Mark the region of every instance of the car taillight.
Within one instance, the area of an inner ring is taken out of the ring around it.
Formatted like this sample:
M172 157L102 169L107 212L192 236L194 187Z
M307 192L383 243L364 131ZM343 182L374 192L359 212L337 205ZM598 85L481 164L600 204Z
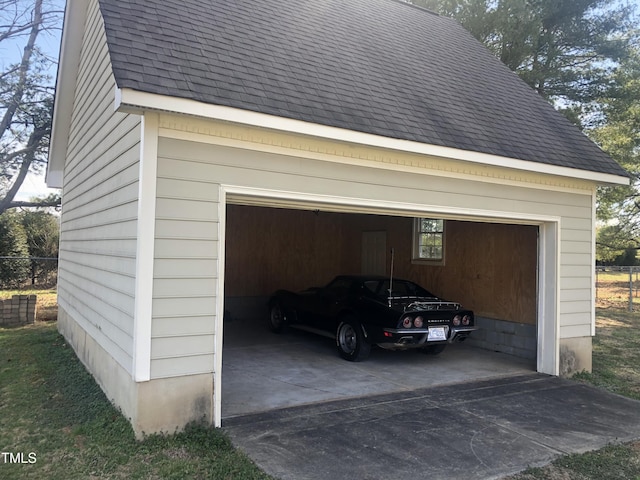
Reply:
M406 328L411 328L412 324L412 318L408 316L405 316L403 320L403 327Z
M414 326L417 328L422 328L424 324L424 322L423 317L419 316L414 319Z
M464 317L462 319L462 324L466 326L470 325L471 319L470 315L464 315Z
M456 315L453 319L453 325L455 326L459 326L461 323L462 319L460 315Z

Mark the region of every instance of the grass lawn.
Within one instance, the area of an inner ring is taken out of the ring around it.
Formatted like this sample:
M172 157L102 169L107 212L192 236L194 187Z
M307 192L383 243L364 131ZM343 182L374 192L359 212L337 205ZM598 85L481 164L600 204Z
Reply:
M10 463L10 456L0 454L0 475L1 479L116 479L183 479L187 478L236 479L269 479L247 457L235 450L226 436L219 430L194 425L182 433L166 436L154 435L141 442L136 441L130 424L109 402L57 331L55 322L38 322L27 327L0 329L0 452L10 453L24 463Z
M136 441L128 421L112 406L56 330L55 319L55 290L23 292L38 294L38 323L25 327L0 329L0 451L22 456L23 464L13 464L0 452L0 479L83 479L87 478L134 479L208 478L215 479L269 479L246 456L234 449L227 437L219 430L193 425L182 433L164 436L154 435L141 442ZM594 340L593 373L576 375L576 379L622 395L640 399L640 303L636 314L627 312L628 299L622 291L624 282L610 282L611 286L600 284L597 317L597 335ZM543 468L533 468L508 479L513 480L624 480L640 480L640 441L627 444L609 446L594 452L563 457ZM0 299L17 292L0 292Z

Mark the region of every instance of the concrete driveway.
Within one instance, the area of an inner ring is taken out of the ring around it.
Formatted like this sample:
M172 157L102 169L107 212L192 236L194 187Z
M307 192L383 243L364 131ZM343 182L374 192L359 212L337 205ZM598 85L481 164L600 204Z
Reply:
M320 403L230 418L223 421L223 427L230 435L235 445L245 452L266 472L283 480L398 479L485 479L498 478L534 466L546 464L560 455L597 449L609 443L640 439L640 402L607 393L587 385L534 373Z

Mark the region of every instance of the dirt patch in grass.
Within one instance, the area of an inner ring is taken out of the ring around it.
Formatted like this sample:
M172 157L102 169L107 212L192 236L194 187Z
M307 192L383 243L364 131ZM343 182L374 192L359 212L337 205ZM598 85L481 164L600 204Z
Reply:
M596 304L598 308L624 310L628 310L629 306L629 297L631 296L633 310L640 311L640 272L634 272L631 278L631 286L628 272L600 272L597 274L596 287Z

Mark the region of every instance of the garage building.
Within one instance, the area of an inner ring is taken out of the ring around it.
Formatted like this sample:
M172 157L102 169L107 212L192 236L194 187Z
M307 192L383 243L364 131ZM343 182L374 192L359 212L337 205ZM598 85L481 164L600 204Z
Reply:
M324 283L339 273L390 273L390 251L394 251L394 274L418 282L442 297L461 302L481 319L476 345L536 360L537 371L557 376L591 368L591 340L594 330L595 197L597 185L628 184L627 173L452 20L395 0L367 0L311 2L270 0L238 2L71 0L67 1L47 182L63 189L59 283L59 328L109 397L130 418L137 434L175 430L196 419L220 426L224 316L258 315L265 298L276 288L299 289ZM430 248L419 249L424 226L429 225Z

